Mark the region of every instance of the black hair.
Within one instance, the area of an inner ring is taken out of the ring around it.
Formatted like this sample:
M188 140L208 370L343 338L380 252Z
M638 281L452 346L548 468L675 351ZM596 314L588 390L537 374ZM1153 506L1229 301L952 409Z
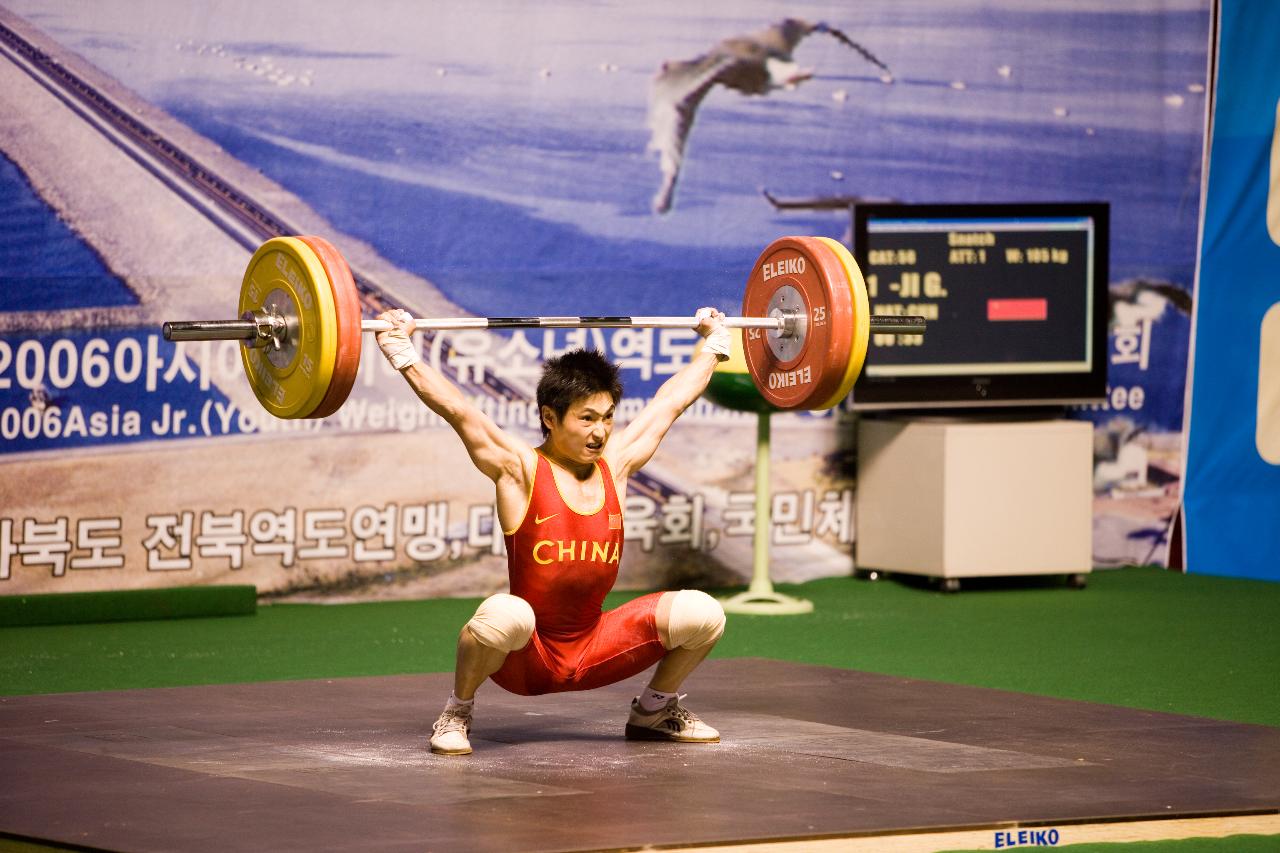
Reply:
M576 401L600 392L609 393L615 406L622 397L622 386L619 376L619 369L597 350L576 349L545 361L542 376L537 387L536 398L539 414L546 405L550 407L558 419L562 419L572 404ZM539 415L539 420L543 436L549 436L549 430Z

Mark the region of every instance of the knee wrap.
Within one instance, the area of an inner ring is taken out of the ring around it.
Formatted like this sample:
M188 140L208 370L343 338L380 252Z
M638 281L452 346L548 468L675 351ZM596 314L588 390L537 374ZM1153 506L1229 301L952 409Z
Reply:
M500 593L491 596L482 603L466 626L477 640L483 645L509 653L520 650L529 642L535 627L535 617L531 606L521 598L510 594Z
M717 600L704 592L692 590L681 590L675 593L670 611L667 629L668 638L674 648L698 649L717 641L723 633L725 622L724 610Z

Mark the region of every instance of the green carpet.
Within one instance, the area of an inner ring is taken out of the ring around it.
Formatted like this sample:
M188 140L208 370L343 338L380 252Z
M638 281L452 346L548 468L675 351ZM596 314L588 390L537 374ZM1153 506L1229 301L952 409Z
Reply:
M1240 721L1280 726L1275 684L1280 683L1280 584L1171 573L1149 567L1093 573L1086 590L1070 590L1055 581L986 581L953 596L894 580L871 582L834 578L782 589L816 603L810 616L770 617L733 616L714 657L764 657ZM340 605L270 605L247 617L0 628L0 695L237 682L451 671L456 633L475 608L475 599L436 600ZM609 607L635 594L614 594Z

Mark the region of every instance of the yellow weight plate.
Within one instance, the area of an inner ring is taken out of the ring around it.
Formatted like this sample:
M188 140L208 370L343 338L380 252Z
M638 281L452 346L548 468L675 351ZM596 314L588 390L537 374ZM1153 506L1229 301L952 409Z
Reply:
M290 331L284 347L278 351L268 347L241 347L242 361L254 393L267 411L281 419L307 418L321 404L332 382L337 355L337 315L331 283L317 254L302 241L292 237L278 237L266 241L253 255L243 279L239 303L240 314L268 309L286 317Z
M817 237L834 252L847 271L854 311L854 331L849 360L839 387L832 397L817 408L828 409L837 405L847 397L860 373L864 364L869 341L869 319L870 315L869 300L864 279L855 259L843 244L831 238Z

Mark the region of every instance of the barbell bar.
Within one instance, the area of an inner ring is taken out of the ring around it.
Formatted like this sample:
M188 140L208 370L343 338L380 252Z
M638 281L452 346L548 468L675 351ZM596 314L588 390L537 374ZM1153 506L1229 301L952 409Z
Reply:
M342 253L322 237L273 237L255 251L242 281L238 320L165 321L161 333L167 341L240 340L242 361L254 393L266 409L280 418L318 418L334 413L349 395L360 359L362 333L393 328L387 321L363 318L354 281ZM863 275L844 245L824 237L783 237L768 245L757 261L745 287L742 316L725 318L725 326L744 330L743 349L749 371L765 400L781 409L830 408L846 397L863 366L870 334L921 335L926 330L923 316L871 316ZM554 328L622 328L693 329L698 318L675 316L554 316L418 318L414 325L427 330Z
M678 316L540 316L536 317L488 317L413 318L418 329L439 331L477 329L554 328L624 328L691 329L698 325L698 318ZM287 321L278 315L268 315L258 318L224 321L169 321L162 325L163 338L170 341L214 341L218 340L265 341L287 331ZM869 324L871 334L923 334L926 318L907 315L870 315ZM800 318L797 311L790 316L768 317L725 317L723 323L726 328L777 330L791 335ZM361 332L389 331L393 326L389 321L364 318Z

